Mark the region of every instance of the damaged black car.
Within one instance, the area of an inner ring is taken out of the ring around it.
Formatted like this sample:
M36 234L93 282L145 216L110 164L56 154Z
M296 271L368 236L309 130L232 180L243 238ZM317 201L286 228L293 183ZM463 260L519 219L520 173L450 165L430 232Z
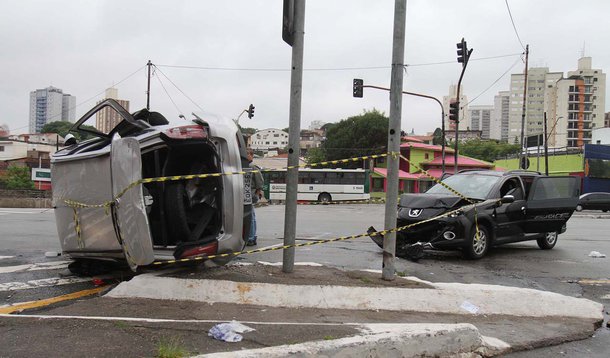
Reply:
M500 172L488 170L460 172L443 180L443 184L436 184L425 193L401 195L398 207L397 228L407 227L396 233L396 255L414 260L421 259L425 249L448 250L460 249L466 258L479 259L486 255L490 247L510 243L531 240L536 240L539 247L546 250L551 249L557 244L558 235L566 231L566 223L573 213L578 203L580 188L580 178L572 176L545 176L537 172L521 171ZM383 236L374 234L370 236L376 244L383 248ZM375 233L375 229L371 226L369 233Z

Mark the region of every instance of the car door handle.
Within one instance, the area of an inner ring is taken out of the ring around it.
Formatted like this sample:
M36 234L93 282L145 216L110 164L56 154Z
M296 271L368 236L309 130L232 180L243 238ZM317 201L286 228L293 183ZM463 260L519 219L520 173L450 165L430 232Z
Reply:
M521 207L521 210L523 214L526 214L526 207Z

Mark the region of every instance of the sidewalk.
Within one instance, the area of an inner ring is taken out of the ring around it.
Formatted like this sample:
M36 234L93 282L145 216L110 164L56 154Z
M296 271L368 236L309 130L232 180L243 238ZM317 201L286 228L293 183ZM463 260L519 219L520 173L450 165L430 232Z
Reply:
M14 356L75 356L95 346L95 356L154 356L162 340L175 339L189 354L216 357L278 357L293 353L299 356L446 356L469 352L474 356L489 356L585 338L591 335L603 320L601 304L548 292L499 286L425 282L413 277L398 277L393 281L384 281L378 272L342 271L330 267L296 265L293 274L284 274L277 265L235 265L184 272L143 274L120 284L104 296L38 311L2 318L0 344ZM236 320L256 330L244 333L242 342L228 343L208 337L207 331L216 324ZM17 343L30 339L50 343L51 349Z

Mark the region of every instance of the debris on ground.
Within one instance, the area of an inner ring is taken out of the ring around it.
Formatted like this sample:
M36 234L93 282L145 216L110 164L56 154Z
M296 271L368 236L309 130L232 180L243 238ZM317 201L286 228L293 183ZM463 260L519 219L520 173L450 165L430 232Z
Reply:
M588 256L590 257L597 258L605 258L606 256L606 255L601 253L597 251L591 251Z
M250 332L256 330L254 329L235 321L225 323L221 323L214 326L209 330L208 335L215 339L227 342L240 342L244 337L239 333L245 333Z

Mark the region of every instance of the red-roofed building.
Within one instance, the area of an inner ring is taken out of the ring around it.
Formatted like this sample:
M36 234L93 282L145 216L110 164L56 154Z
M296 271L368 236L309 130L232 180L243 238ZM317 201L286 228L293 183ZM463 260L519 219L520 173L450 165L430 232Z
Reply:
M408 142L402 144L400 147L401 156L407 159L400 158L399 167L399 191L405 193L413 193L424 192L436 182L429 176L439 179L443 176L442 167L443 160L441 146L436 145L432 145L416 142ZM381 191L385 192L387 187L387 177L386 160L383 158L376 162L371 175L371 187L372 191ZM464 156L458 156L458 170L469 169L493 169L495 165L484 161ZM453 173L454 169L454 149L447 147L445 149L445 173ZM426 175L425 171L430 175Z

